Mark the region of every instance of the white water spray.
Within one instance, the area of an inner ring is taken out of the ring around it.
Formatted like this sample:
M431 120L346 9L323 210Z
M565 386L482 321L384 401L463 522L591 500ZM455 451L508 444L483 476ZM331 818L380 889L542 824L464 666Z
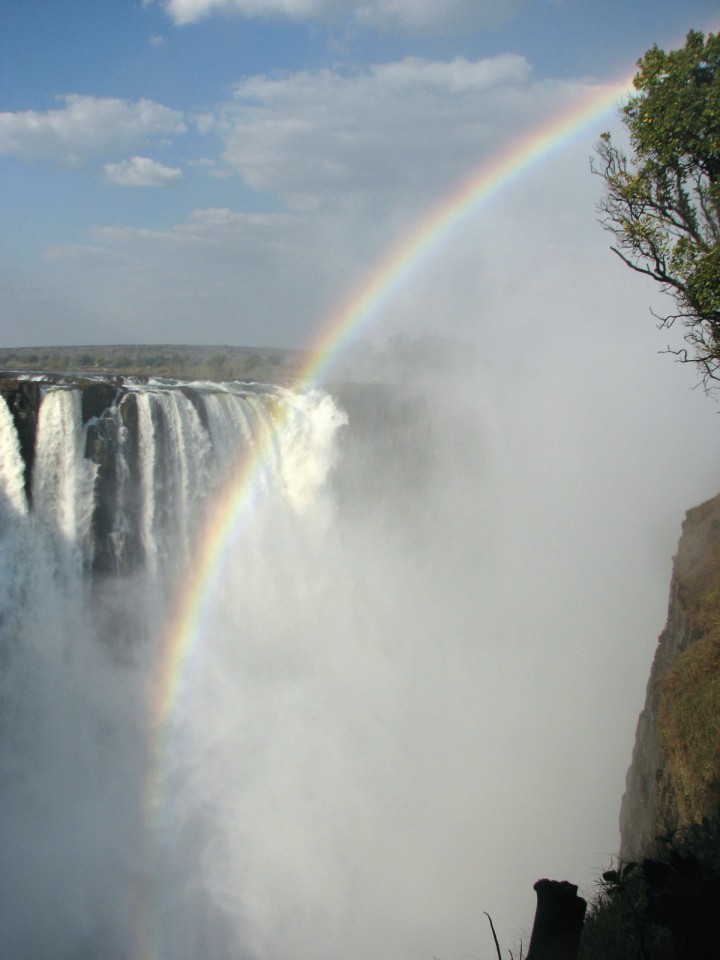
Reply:
M617 462L581 442L593 420L581 405L540 403L530 381L502 387L439 376L431 387L345 386L339 396L350 424L327 395L238 385L130 384L101 416L84 415L77 386L48 387L40 408L30 509L17 434L8 409L0 406L1 503L0 820L0 955L17 960L449 960L493 953L482 911L491 912L504 946L515 949L535 909L531 884L543 874L588 883L615 852L617 812L648 660L633 647L659 630L679 507L667 521L669 535L658 550L652 537L659 512L647 490L672 490L673 477L657 480L668 458L651 459L639 481L624 475L621 494L633 507L619 512ZM272 447L257 477L253 505L216 577L200 640L186 669L161 772L151 769L146 720L161 642L198 549L197 530L229 471L277 423ZM144 801L149 775L164 784L148 850ZM656 556L659 588L643 606L643 563ZM639 431L624 407L609 440L636 439ZM638 704L620 695L631 661L638 676Z

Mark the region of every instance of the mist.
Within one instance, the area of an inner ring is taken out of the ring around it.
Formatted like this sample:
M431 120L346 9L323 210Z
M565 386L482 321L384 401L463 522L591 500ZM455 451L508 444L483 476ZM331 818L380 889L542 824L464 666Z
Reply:
M528 308L513 329L488 320L482 342L417 335L368 349L380 377L352 381L350 365L320 391L297 396L259 493L222 566L160 750L151 719L163 641L199 550L200 519L232 457L231 431L222 434L223 457L198 456L185 515L157 506L147 523L170 517L165 544L188 532L188 552L159 554L158 568L115 576L89 587L81 566L88 536L86 463L78 446L47 479L31 515L23 504L11 425L4 423L2 756L3 810L0 944L9 958L343 958L490 957L494 950L483 910L491 914L505 950L527 942L534 909L533 882L543 875L579 883L585 894L617 850L619 805L655 641L664 623L671 562L685 508L715 493L714 401L687 387L687 370L647 349L656 331L611 318L602 326L606 305L588 306L580 336L570 301L553 312L552 333L512 355L512 342L534 319ZM68 475L80 493L66 509Z

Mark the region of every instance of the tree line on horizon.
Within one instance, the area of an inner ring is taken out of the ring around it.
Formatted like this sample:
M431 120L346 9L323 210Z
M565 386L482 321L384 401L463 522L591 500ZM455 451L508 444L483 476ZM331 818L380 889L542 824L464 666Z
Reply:
M0 349L0 370L7 372L28 371L63 373L88 373L148 376L164 376L195 379L226 380L243 379L274 380L291 380L305 358L305 351L277 348L198 346L119 345L115 346L70 346L10 348Z

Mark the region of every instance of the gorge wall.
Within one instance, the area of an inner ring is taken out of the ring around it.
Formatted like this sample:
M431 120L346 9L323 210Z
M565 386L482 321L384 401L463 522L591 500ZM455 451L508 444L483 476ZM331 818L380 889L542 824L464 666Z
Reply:
M647 688L645 706L639 718L632 761L628 772L620 816L621 858L632 859L652 851L656 838L715 813L720 805L720 495L687 512L673 566L667 623L659 639Z

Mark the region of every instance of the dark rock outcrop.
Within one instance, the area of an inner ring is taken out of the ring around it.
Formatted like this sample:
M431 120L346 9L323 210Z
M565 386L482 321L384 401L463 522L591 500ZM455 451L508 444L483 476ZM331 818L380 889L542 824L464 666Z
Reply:
M527 956L527 960L576 960L586 912L586 901L578 895L578 887L566 881L555 881L547 879L540 879L533 885L537 895L537 907Z
M85 455L98 466L95 482L95 508L92 521L94 549L93 558L93 569L96 574L109 574L135 569L144 557L137 524L133 522L138 517L140 504L139 459L139 436L137 398L133 393L120 393L119 417L109 415L110 405L87 426ZM124 456L119 458L116 451L122 445ZM129 476L123 477L120 471L126 471Z
M82 396L81 405L83 424L92 419L101 417L105 411L115 403L120 393L120 382L114 378L107 381L90 381L82 385Z

